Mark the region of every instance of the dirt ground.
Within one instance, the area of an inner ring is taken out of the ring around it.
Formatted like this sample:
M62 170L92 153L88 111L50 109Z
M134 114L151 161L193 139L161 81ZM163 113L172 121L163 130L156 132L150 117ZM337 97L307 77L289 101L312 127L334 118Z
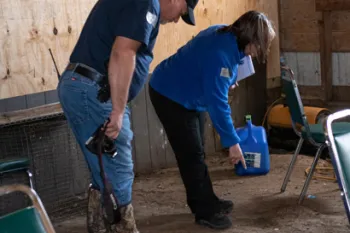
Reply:
M297 205L297 199L305 179L305 169L311 165L312 157L300 156L293 173L286 192L280 194L280 188L291 157L291 154L271 154L271 171L267 176L245 177L235 176L231 166L226 161L225 155L219 154L207 158L215 191L219 197L232 200L235 204L234 210L231 215L233 222L233 228L219 232L230 233L257 233L284 232L288 233L307 232L328 233L349 232L350 230L337 184L333 181L325 180L312 180L307 196L302 206ZM186 205L184 189L177 169L166 169L147 176L137 177L134 186L134 200L133 200L138 227L141 233L207 233L216 231L195 224L194 219ZM55 227L58 233L81 233L86 232L85 217L79 217L57 224ZM319 165L326 164L322 159Z

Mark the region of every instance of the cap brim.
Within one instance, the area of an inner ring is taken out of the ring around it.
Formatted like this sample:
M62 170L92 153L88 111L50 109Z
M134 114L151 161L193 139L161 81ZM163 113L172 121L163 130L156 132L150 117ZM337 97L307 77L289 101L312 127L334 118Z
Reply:
M195 22L194 11L192 8L188 7L188 13L185 15L183 15L181 16L184 22L188 23L187 24L195 26Z

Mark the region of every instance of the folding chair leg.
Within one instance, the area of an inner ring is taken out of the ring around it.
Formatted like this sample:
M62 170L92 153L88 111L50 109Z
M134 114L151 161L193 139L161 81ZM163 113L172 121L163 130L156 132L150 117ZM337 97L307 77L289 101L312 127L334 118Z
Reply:
M291 161L288 169L283 183L281 188L281 192L283 192L285 191L290 178L292 172L296 161L297 157L298 156L301 149L302 145L304 141L303 137L302 139L301 137L298 143L297 147Z
M307 191L309 184L311 180L316 167L319 159L322 152L326 146L326 144L322 144L318 149L313 162L311 166L310 170L303 187L301 194L300 194L298 203L301 204L302 204L303 201Z
M32 178L32 174L29 169L25 171L27 172L30 185L31 188L34 189Z

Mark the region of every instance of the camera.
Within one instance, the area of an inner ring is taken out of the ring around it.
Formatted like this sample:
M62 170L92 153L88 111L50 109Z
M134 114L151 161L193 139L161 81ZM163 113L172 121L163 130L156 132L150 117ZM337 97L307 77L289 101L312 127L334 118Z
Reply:
M105 135L105 129L103 129L109 122L109 118L105 123L100 125L91 137L87 140L85 144L87 149L94 154L99 155L99 147L101 147L101 153L105 153L111 156L112 157L116 157L117 153L116 145L114 144L114 140L110 138Z

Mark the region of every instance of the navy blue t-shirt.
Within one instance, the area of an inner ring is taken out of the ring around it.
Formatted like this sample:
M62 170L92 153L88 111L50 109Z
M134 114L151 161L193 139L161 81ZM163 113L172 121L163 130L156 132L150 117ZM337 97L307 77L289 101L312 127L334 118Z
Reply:
M99 0L94 6L87 19L77 43L70 57L70 62L77 62L82 63L91 67L103 74L107 73L105 65L110 56L111 51L114 41L117 36L123 36L141 42L142 44L137 53L135 70L129 91L129 101L133 99L143 87L149 73L149 66L153 59L153 55L152 51L154 47L159 28L159 22L160 8L158 0Z

